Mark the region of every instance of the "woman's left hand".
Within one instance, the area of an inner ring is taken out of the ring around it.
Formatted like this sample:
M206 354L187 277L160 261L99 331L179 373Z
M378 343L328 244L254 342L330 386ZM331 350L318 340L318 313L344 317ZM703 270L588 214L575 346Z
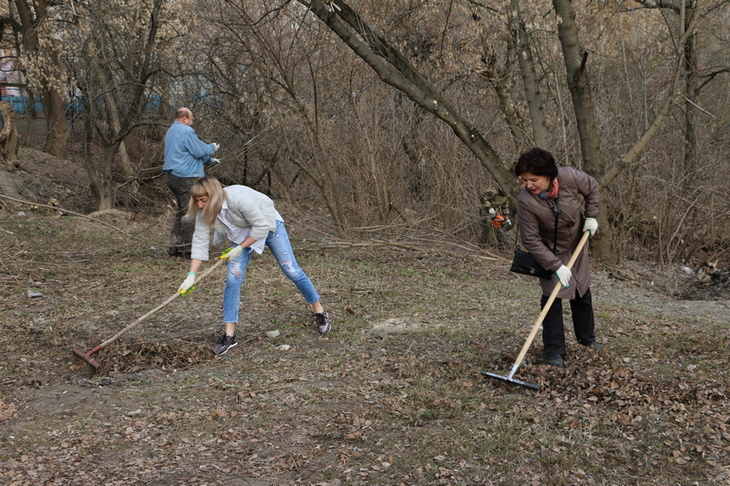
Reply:
M590 232L590 236L593 236L597 230L598 226L598 221L594 218L586 218L584 223L583 232L589 231Z
M242 253L243 252L243 248L241 245L237 245L234 247L224 255L220 258L222 259L227 260L234 260L238 258Z

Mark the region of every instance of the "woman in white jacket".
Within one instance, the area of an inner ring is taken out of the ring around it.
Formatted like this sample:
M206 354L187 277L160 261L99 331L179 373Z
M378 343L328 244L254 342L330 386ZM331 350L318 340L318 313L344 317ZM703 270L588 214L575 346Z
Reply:
M241 184L224 187L215 177L203 177L190 188L190 200L186 218L195 219L195 231L193 235L190 272L178 291L185 292L191 288L202 262L209 259L210 230L215 229L216 235L224 235L232 242L232 248L223 258L229 261L223 303L223 319L226 331L214 349L215 354L223 354L236 345L235 327L238 321L241 288L247 267L253 252L262 253L265 246L271 250L284 274L294 283L306 301L312 306L320 335L326 335L332 328L327 313L320 302L320 297L309 278L297 263L281 216L275 208L272 200L264 194Z

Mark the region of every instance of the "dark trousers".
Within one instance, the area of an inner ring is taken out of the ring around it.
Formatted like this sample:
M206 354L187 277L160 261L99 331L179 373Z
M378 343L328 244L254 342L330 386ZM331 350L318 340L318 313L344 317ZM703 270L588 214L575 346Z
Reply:
M174 195L177 205L177 210L170 236L170 247L168 251L169 255L176 255L189 256L191 251L192 239L195 225L194 221L184 221L182 217L186 214L190 196L189 191L191 187L198 179L177 177L171 173L166 173L166 182L168 187Z
M577 294L569 301L576 339L582 345L590 345L595 342L595 321L592 303L592 295L589 288L582 297ZM566 351L562 309L562 299L555 299L543 321L543 336L544 352L546 356L553 355L559 355L564 356ZM541 299L541 309L545 306L549 298L543 295Z

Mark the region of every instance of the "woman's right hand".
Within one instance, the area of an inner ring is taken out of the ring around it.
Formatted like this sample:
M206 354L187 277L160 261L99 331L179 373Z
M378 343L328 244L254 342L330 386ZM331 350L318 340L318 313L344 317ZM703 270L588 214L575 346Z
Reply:
M189 272L188 276L180 286L178 290L181 294L186 292L192 287L195 282L195 273L193 272Z
M571 271L566 265L562 265L555 273L560 282L562 286L566 288L570 286L570 282L572 275Z

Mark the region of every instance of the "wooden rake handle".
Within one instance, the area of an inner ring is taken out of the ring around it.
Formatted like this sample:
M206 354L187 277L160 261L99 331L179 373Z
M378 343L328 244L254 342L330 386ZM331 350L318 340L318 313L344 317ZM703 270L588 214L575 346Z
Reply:
M116 334L99 345L95 350L100 349L112 343L118 339L124 334L166 306L182 294L178 290L175 293L155 308L149 311L132 323L127 326ZM197 283L211 273L226 260L220 259L216 263L199 276L194 283Z
M531 331L507 378L512 379L527 353L542 323L561 288L562 284L558 281L549 298L544 306ZM566 266L571 269L581 252L591 233L586 231L579 242Z

